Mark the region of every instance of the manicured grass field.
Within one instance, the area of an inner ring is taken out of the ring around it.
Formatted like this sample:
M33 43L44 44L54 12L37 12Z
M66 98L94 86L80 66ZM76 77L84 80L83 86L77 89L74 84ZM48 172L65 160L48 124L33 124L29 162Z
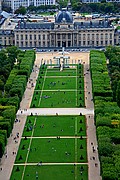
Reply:
M33 98L31 105L31 107L35 108L39 107L44 108L62 108L60 107L64 108L75 107L77 106L77 100L76 95L77 95L76 91L63 91L57 90L55 91L44 91L40 92L40 90L38 93L38 91L34 93Z
M31 136L33 128L34 130L33 136L35 137L46 136L76 136L74 135L81 136L86 136L86 126L85 117L83 116L39 116L33 117L35 116L29 116L26 121L25 127L24 129L23 136ZM34 128L34 124L35 122L35 127ZM36 119L36 124L35 121Z
M63 69L65 70L61 71L58 69L51 66L52 68L46 66L42 66L40 69L39 74L36 85L35 90L32 101L31 105L31 109L32 107L35 108L52 108L61 108L80 107L84 107L84 86L83 69L82 65L78 65L73 68Z
M19 148L10 180L34 180L38 179L43 180L88 180L87 150L86 129L86 121L85 116L63 116L58 115L54 116L28 116L26 122L22 136L21 142ZM40 68L39 74L36 85L31 105L32 108L57 108L84 107L84 89L83 68L81 64L75 65L71 68L65 69L61 72L56 68L52 68L50 66L42 65ZM42 165L38 164L42 161Z
M38 179L43 180L75 180L75 179L78 180L84 179L82 180L88 180L88 166L86 165L75 165L77 166L71 165L49 165L39 166L33 165L35 166L26 166L24 177L24 180L34 180L38 178ZM11 177L11 180L21 180L22 175L24 166L20 166L16 165L15 167L14 165L13 173ZM18 169L19 167L19 171L15 171Z
M65 77L69 76L68 77L74 76L75 78L76 74L76 69L74 68L70 68L72 69L63 69L65 70L61 72L59 69L47 69L47 76L67 76Z
M55 77L54 75L54 79L52 76L52 78L50 77L46 77L44 85L44 90L60 90L58 89L63 90L63 89L65 90L69 90L76 89L76 77L65 77L67 76L63 77Z
M23 133L21 141L15 162L15 163L11 177L11 180L15 179L21 180L22 175L24 180L30 179L30 180L38 178L43 180L46 179L53 180L57 178L61 180L61 178L64 180L69 179L73 180L75 179L84 178L84 180L88 179L87 155L86 129L86 125L85 116L61 116L28 116ZM36 165L41 161L44 165L41 166ZM49 163L64 163L60 165L60 164L54 165ZM74 166L74 163L82 163L77 165ZM22 165L28 163L25 167ZM71 164L63 164L65 163L73 163ZM81 164L86 162L86 165ZM83 168L81 171L81 165ZM44 164L45 163L49 164Z
M45 163L65 163L67 162L72 163L79 162L84 163L82 162L87 162L86 145L86 139L74 138L59 138L61 139L53 138L31 138L33 139L27 138L27 140L23 139L22 139L16 159L15 163L26 163L24 162L31 163L37 163L41 161ZM29 148L29 143L31 143L31 145ZM28 157L26 161L26 156Z

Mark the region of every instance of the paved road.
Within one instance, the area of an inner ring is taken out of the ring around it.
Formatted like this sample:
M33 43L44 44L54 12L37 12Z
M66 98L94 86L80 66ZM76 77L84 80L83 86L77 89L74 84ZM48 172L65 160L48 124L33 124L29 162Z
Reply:
M8 143L6 148L6 152L2 159L1 158L0 168L2 168L2 171L0 171L0 180L9 180L15 160L16 154L13 155L13 152L17 152L25 123L27 115L31 114L31 111L33 114L44 115L54 115L57 113L60 115L68 115L66 114L73 115L78 115L81 113L86 116L87 128L87 144L88 160L89 170L88 168L89 176L89 180L101 180L100 173L100 168L97 149L96 130L96 128L94 124L94 105L92 100L91 102L92 96L92 87L90 75L89 71L87 71L89 68L89 53L72 53L72 57L71 61L74 62L75 60L76 64L80 60L81 62L85 62L84 67L84 73L85 85L84 83L85 89L85 102L86 108L40 108L42 109L36 108L30 108L30 105L36 82L37 76L38 76L38 65L40 65L41 59L41 55L39 52L36 57L35 65L37 65L37 67L35 66L34 65L34 70L31 74L30 78L32 81L27 83L27 87L22 100L20 104L20 108L17 113L16 118L20 120L20 122L15 123L14 126L12 133L9 139L8 138ZM19 137L16 141L18 142L15 142L14 138L19 131ZM50 59L49 53L45 58L46 61ZM50 53L52 57L51 58L55 56L54 53ZM31 87L31 82L34 84L34 87ZM44 58L44 54L42 52L42 59ZM94 147L95 152L93 152L93 145ZM94 165L97 164L97 166Z

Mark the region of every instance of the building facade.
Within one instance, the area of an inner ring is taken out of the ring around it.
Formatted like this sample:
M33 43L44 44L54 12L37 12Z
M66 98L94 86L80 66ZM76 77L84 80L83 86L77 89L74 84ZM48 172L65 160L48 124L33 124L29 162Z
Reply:
M73 47L97 47L111 45L109 44L114 45L114 27L107 21L90 21L78 22L74 22L73 19L72 15L67 11L60 11L56 17L55 18L55 23L49 23L51 22L45 23L28 23L23 20L15 27L14 31L15 45L21 47Z
M59 12L57 16L55 18L55 22L27 22L23 19L16 24L12 30L4 28L4 31L1 27L1 31L2 44L3 46L8 45L15 45L21 48L28 48L26 47L35 48L45 48L43 47L50 48L55 48L64 47L69 48L73 47L77 48L84 47L104 47L110 45L114 45L119 43L119 37L118 32L115 31L114 26L112 26L108 20L100 20L77 22L74 21L72 16L68 11L64 10Z
M11 8L14 13L15 11L15 10L19 8L21 6L25 7L26 8L30 6L31 5L35 6L46 5L55 5L55 0L3 0L4 5L5 5Z
M100 3L102 1L100 0L82 0L82 3Z
M120 1L120 0L106 0L106 2L114 2L119 3Z

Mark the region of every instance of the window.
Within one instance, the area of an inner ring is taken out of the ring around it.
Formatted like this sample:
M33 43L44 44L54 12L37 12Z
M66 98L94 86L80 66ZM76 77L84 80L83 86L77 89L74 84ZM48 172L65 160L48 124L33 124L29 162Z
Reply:
M49 40L49 33L47 36L47 40Z
M99 37L99 34L96 34L96 39L100 38Z
M77 34L74 34L74 38L77 39Z
M110 40L110 45L112 45L112 40Z
M62 38L65 39L66 39L66 35L64 34L62 34Z
M77 45L77 41L75 39L74 44L76 47Z
M108 34L106 32L105 37L106 40L108 38Z
M45 34L43 34L43 40L45 40Z
M32 40L32 35L30 33L30 40Z
M60 39L60 34L57 34L57 38Z
M54 41L52 39L51 44L53 47L54 45Z
M21 35L21 40L23 40L23 35Z
M16 38L18 41L19 39L19 35L17 33Z
M23 47L23 42L21 42L21 47Z
M83 39L85 39L85 34L83 34Z
M81 46L81 41L79 41L79 46Z
M71 39L71 34L68 34L68 39Z
M108 41L105 41L105 45L109 44L108 43Z
M34 34L34 40L36 40L36 34Z
M85 45L85 41L83 41L83 45Z
M79 34L79 39L81 39L81 34Z
M45 47L45 42L43 42L43 47Z
M101 39L103 39L103 34L101 34Z
M25 40L27 40L27 35L25 35Z
M110 33L110 39L112 39L112 33Z
M16 45L19 46L19 41L18 42L17 40Z
M30 40L30 47L32 47L32 42Z

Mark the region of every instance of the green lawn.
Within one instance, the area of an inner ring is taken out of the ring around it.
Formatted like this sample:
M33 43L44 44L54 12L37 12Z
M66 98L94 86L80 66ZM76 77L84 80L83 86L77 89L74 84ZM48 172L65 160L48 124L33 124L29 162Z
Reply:
M87 162L86 145L86 139L64 138L59 138L61 139L53 138L36 138L31 140L31 144L29 148L29 144L30 140L29 138L26 140L22 139L21 142L20 146L15 163L25 163L27 154L28 152L28 157L27 162L30 163L37 163L41 161L45 163L57 162L58 163L73 162L71 163L78 162Z
M76 89L76 84L77 86L76 81L76 77L66 77L68 76L62 77L55 77L57 76L51 77L53 78L47 76L45 79L44 88L44 90L56 90L60 89L60 90L64 89L64 90L68 89L68 90L72 89Z
M34 107L38 108L36 107L47 108L65 108L76 107L78 106L77 101L77 92L73 90L74 91L55 90L57 91L44 91L40 92L39 90L39 92L35 91L35 93L34 93L31 105L31 109L33 107L34 109Z
M85 103L84 102L84 84L83 69L82 65L79 65L73 68L65 69L63 71L59 71L59 69L53 68L47 68L50 66L42 66L40 69L39 75L37 81L34 94L32 100L31 107L36 108L61 108L80 107L84 107Z
M74 68L70 68L72 69L66 69L62 71L61 71L58 69L47 69L47 73L46 76L67 76L65 77L70 76L76 76L76 69Z
M86 124L84 116L39 116L35 117L33 116L29 116L26 121L25 127L24 129L23 136L31 136L33 128L35 129L34 130L33 136L35 137L46 136L76 136L74 135L81 136L86 136ZM34 128L34 124L35 118L37 118L35 128Z
M38 166L34 165L36 166L26 166L24 177L24 180L36 180L37 178L41 180L74 180L81 180L83 177L83 180L88 180L88 166L86 165L75 165L77 166L71 165L52 165ZM12 175L10 180L21 180L23 170L23 166L14 166ZM20 171L15 171L19 168Z
M23 132L21 142L19 148L10 180L21 180L23 176L23 180L34 180L38 179L43 180L88 180L87 151L86 126L86 121L85 116L68 116L61 116L58 115L54 116L28 116L26 122ZM71 65L72 68L65 69L61 72L56 68L52 68L48 65L41 65L40 69L31 105L32 108L61 108L80 107L84 107L84 87L83 66L79 64L78 66L74 65L75 66ZM42 166L36 165L41 161L43 162ZM62 163L64 164L47 164L43 163ZM75 166L73 163L82 163ZM24 163L28 163L25 167ZM86 162L86 165L81 164Z

